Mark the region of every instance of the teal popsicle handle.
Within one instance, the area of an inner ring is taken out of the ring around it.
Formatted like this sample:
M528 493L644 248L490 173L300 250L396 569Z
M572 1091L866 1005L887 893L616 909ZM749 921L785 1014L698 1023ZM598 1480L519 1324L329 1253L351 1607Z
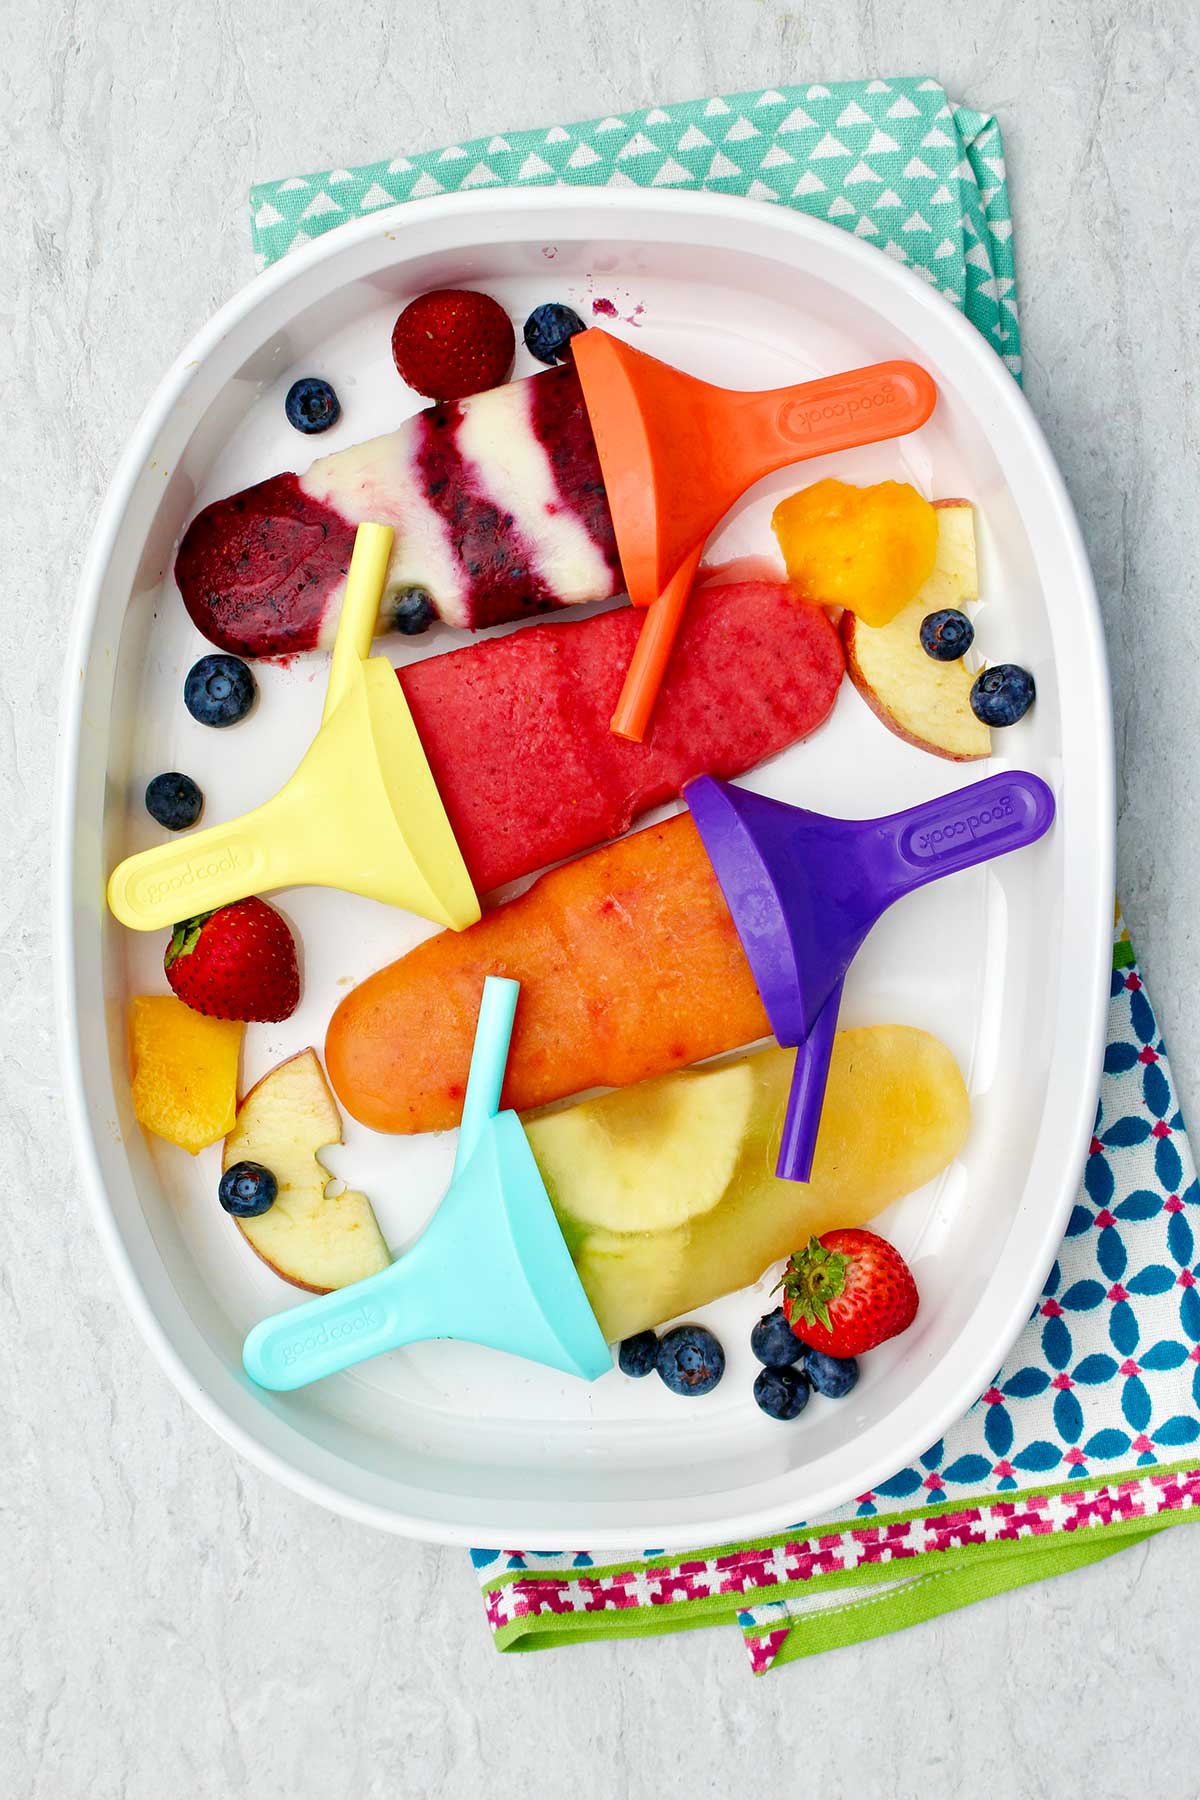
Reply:
M476 1026L452 1179L460 1173L470 1159L486 1126L498 1113L520 986L518 981L489 975L485 979Z
M423 1335L414 1329L410 1308L401 1311L402 1284L397 1278L399 1264L361 1281L261 1321L250 1331L243 1348L243 1366L254 1381L271 1391L290 1391Z
M437 1234L431 1230L403 1257L383 1272L259 1322L250 1332L243 1347L243 1366L254 1381L271 1391L291 1391L389 1350L430 1337L471 1334L470 1304L465 1321L460 1318L465 1257L459 1265L437 1252ZM462 1122L451 1187L462 1176L489 1125L496 1119L519 991L518 981L488 976L484 984L464 1102Z

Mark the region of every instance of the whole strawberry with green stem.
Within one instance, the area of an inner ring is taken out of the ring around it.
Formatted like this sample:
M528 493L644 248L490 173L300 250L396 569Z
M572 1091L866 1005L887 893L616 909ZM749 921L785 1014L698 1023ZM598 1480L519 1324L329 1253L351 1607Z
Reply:
M175 994L192 1009L215 1018L253 1022L275 1022L288 1018L299 1003L300 983L296 947L290 929L280 913L258 898L251 897L176 924L164 958L166 977Z
M919 1297L910 1269L896 1248L878 1235L860 1228L843 1228L810 1239L806 1248L791 1255L780 1284L785 1314L795 1336L806 1345L838 1359L860 1355L904 1331L918 1313Z

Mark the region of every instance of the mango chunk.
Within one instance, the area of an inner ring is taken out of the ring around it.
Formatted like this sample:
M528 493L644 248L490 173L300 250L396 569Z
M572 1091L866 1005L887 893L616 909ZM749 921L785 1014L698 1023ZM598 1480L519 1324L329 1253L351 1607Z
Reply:
M909 484L887 481L863 488L828 478L794 494L776 506L772 520L791 582L814 604L846 608L869 626L885 626L917 593L934 572L938 534L934 507Z
M128 1019L132 1096L136 1117L146 1130L194 1154L227 1134L235 1122L239 1056L244 1027L242 1022L219 1020L193 1011L173 995L137 996L130 1003Z

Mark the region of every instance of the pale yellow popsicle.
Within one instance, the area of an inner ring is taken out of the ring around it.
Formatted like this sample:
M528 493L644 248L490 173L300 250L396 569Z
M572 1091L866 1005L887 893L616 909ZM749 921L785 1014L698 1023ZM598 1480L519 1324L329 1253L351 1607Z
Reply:
M966 1139L970 1114L967 1091L955 1059L936 1037L909 1026L871 1026L837 1033L812 1177L808 1185L781 1181L773 1174L795 1051L772 1048L714 1067L668 1075L559 1110L525 1117L526 1132L581 1279L605 1336L613 1342L688 1312L758 1279L770 1265L828 1229L862 1224L946 1168Z

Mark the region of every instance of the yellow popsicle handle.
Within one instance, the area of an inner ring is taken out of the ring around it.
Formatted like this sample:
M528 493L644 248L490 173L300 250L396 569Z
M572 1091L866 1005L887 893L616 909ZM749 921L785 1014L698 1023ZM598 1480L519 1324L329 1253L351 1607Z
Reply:
M365 660L369 655L394 538L393 527L367 522L358 527L333 651L324 704L323 723L328 720L346 693L354 664Z
M261 892L302 881L307 834L286 787L265 804L233 820L127 858L113 871L107 889L108 906L121 923L134 930L155 930Z
M358 528L327 687L322 726L296 772L275 797L242 817L126 859L114 872L108 886L109 908L131 929L154 930L264 891L296 885L327 885L403 908L459 931L479 919L480 906L400 685L389 659L368 654L393 542L392 528L367 523Z

